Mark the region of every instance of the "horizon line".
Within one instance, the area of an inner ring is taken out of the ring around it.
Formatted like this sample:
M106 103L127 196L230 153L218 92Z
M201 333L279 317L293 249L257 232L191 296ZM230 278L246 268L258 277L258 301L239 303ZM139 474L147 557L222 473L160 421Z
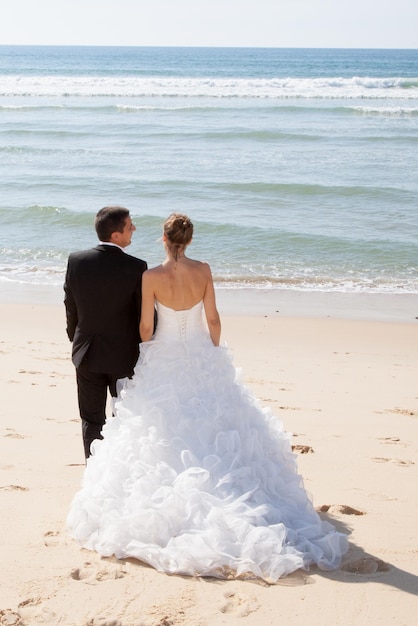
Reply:
M288 50L296 49L301 50L410 50L408 51L418 50L418 47L401 47L393 46L385 47L363 46L300 46L296 45L292 46L279 46L235 45L205 45L149 44L95 44L69 43L65 44L57 43L0 43L0 48L11 47L38 47L83 48L162 48L185 49L235 49Z

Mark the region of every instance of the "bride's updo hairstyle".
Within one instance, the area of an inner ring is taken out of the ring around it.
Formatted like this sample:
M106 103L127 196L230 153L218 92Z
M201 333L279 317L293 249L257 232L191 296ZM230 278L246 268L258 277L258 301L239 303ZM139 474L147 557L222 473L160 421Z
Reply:
M186 246L191 242L193 234L193 225L189 217L183 214L173 213L165 220L163 231L166 238L166 245L176 261L180 252L183 252Z

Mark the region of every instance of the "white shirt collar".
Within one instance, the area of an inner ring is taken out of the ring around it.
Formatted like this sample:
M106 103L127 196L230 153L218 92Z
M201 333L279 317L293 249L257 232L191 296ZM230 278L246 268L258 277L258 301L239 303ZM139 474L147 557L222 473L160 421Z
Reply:
M104 245L116 247L125 252L124 248L114 243L110 242L99 241L100 246L101 245Z

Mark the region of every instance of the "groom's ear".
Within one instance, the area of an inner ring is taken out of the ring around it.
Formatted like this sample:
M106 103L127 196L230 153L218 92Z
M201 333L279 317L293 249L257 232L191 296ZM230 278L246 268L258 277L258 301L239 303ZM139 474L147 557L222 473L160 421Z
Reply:
M111 233L109 241L110 243L119 244L119 240L121 233L117 231L115 231Z

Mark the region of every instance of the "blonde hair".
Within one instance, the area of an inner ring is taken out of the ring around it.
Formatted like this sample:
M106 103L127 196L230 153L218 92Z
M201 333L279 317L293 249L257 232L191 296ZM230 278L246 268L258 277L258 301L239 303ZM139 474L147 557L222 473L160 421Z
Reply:
M166 220L164 223L163 231L166 237L166 243L169 250L176 260L177 260L179 253L183 251L187 245L191 242L193 234L193 224L188 216L180 213L172 213Z

